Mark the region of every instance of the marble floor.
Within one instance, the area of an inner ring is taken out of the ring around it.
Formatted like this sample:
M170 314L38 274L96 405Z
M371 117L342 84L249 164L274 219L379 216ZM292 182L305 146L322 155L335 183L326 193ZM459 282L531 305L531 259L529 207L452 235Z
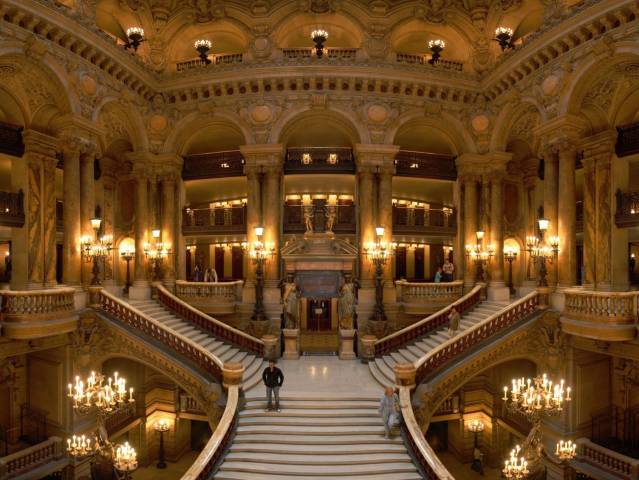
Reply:
M134 480L175 480L181 478L183 475L194 462L198 455L198 452L188 452L182 456L178 462L167 462L167 468L163 469L158 469L155 462L146 467L140 468L133 473Z
M382 388L371 375L368 365L358 360L340 360L337 356L309 355L296 360L278 360L277 365L283 372L285 379L280 395L311 394L327 394L331 396L347 395L355 393L367 395L383 394ZM264 386L260 384L245 393L248 397L259 395L264 391Z
M501 477L501 472L499 469L495 469L484 466L484 477L470 468L470 463L462 463L452 454L448 452L439 452L437 455L448 470L455 479L474 480L499 480Z

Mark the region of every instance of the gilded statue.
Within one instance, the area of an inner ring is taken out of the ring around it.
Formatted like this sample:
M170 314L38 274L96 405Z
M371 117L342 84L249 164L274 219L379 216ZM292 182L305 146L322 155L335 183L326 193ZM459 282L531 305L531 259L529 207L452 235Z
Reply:
M285 328L288 329L294 329L298 328L299 322L299 307L300 291L295 282L290 279L285 285L283 295L284 313L283 311Z
M341 288L338 304L338 312L340 329L349 330L354 328L355 308L356 297L355 296L355 285L350 277L346 277L344 283Z

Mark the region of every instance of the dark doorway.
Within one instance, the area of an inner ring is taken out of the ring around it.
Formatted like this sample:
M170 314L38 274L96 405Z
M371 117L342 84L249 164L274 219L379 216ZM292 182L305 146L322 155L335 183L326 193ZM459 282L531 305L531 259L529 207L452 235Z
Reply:
M63 282L63 244L56 244L56 280L59 285Z
M330 299L309 299L308 304L308 319L307 323L309 331L316 331L318 332L331 330L331 303Z
M398 247L396 250L395 279L406 279L406 247Z
M415 249L415 271L414 276L416 280L425 280L424 274L425 254L425 249L422 247Z
M219 281L223 280L225 276L224 265L224 255L225 249L224 247L216 246L214 252L214 267L216 271Z
M243 252L242 248L238 246L234 246L232 249L232 276L234 280L242 279L244 276L243 269L243 265L244 261Z

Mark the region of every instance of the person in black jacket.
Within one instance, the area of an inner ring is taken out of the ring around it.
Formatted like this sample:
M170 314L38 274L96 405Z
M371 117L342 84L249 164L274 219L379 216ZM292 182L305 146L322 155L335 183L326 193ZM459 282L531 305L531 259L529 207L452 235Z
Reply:
M270 360L267 368L263 371L262 378L266 387L267 395L267 411L273 410L272 399L273 393L275 397L275 410L279 412L281 411L279 407L279 390L283 383L284 377L282 371L276 367L274 361Z

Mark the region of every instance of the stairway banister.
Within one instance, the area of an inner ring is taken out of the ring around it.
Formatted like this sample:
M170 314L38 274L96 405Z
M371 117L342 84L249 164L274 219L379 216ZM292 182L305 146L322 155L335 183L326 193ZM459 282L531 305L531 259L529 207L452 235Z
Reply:
M527 316L539 307L538 291L534 291L487 317L475 325L465 330L458 335L433 348L429 353L415 362L417 384L419 385L425 376L424 370L428 367L430 371L434 371L446 362L457 357L461 353L465 352L486 338L510 326L519 319L519 315Z
M235 385L231 385L228 389L226 406L221 418L215 430L204 448L195 461L187 471L181 478L181 480L204 480L209 478L217 462L224 451L230 439L237 414L239 399L239 386Z
M143 332L150 335L157 340L194 362L205 370L213 375L216 380L221 381L223 362L216 356L201 346L182 334L166 328L162 323L152 318L133 306L118 298L104 289L101 289L99 295L101 308L108 313L112 314L122 322L127 324L137 329L141 329L142 325L139 325L139 319L143 319L148 324L153 325L154 329L147 329ZM119 316L115 304L119 308L120 312L127 312L127 317L135 316L139 318L123 318ZM178 348L182 345L176 344L177 340L190 348ZM165 332L161 335L157 332Z
M264 342L240 330L230 326L198 310L174 295L160 284L156 284L158 295L158 300L165 306L188 321L190 321L202 328L209 331L215 330L214 335L221 339L226 340L236 345L246 349L260 356L264 356Z
M36 467L55 459L63 457L63 440L59 437L53 436L42 442L18 451L7 456L0 458L0 480L23 474Z
M468 293L451 304L423 319L398 331L380 339L375 342L375 356L382 355L411 341L423 335L444 325L448 322L448 314L451 308L456 307L461 315L480 301L482 285L477 285Z
M415 458L427 474L429 479L446 480L455 480L453 476L448 471L426 440L415 418L411 402L410 388L403 386L399 388L400 404L407 438L411 449Z

